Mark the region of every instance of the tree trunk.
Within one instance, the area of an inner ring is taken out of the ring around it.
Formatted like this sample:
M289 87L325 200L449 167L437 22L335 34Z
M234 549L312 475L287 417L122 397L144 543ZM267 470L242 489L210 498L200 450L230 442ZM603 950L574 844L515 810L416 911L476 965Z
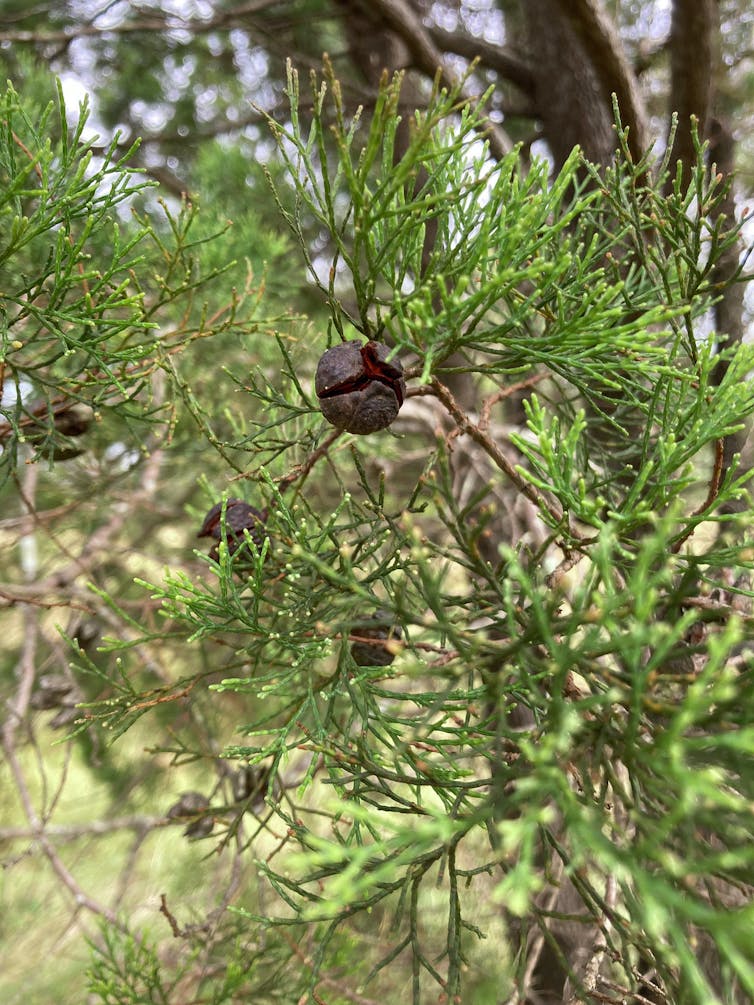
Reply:
M584 43L557 0L525 0L522 9L532 69L535 77L535 102L542 122L545 138L559 169L576 145L580 145L588 159L601 164L608 164L615 148L615 135L613 130L610 95L596 74Z

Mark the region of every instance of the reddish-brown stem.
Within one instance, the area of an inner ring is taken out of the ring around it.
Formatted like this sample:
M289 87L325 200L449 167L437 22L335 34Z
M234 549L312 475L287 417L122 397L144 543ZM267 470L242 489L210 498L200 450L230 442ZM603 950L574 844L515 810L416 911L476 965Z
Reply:
M548 375L545 373L538 373L516 383L512 384L489 396L483 401L478 425L481 430L486 432L489 426L491 415L491 411L495 404L505 400L518 391L525 390L537 384Z
M562 528L565 523L570 538L579 539L572 529L568 528L565 513L549 501L533 486L523 478L499 447L481 427L473 422L457 403L449 389L434 377L430 385L434 394L446 408L460 430L470 436L485 452L497 467L501 470L526 498L530 500L538 509L548 514L555 528ZM565 551L570 551L569 544L561 544Z
M302 480L307 476L318 460L327 455L329 449L332 445L344 432L342 429L335 429L325 440L322 444L311 453L301 464L296 466L293 470L279 480L277 484L278 490L281 494L297 481Z
M715 457L707 495L704 501L691 515L692 519L704 513L711 507L718 495L724 472L725 442L721 437L715 443ZM677 554L682 546L694 533L697 525L691 525L672 546L671 552Z

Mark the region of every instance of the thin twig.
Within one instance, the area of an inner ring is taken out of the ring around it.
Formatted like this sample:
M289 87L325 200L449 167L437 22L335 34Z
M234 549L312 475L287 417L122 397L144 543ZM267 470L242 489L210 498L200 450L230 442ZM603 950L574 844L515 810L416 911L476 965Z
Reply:
M356 1005L383 1005L373 998L367 998L352 991L341 982L324 975L318 975L319 982L335 990L342 996ZM280 930L282 937L292 951L305 967L309 968L313 965L311 958L303 951L299 945L282 927Z
M105 919L120 930L125 930L115 913L86 894L62 860L46 829L45 823L36 811L23 769L16 751L16 734L28 712L36 673L36 654L38 635L36 614L32 606L24 606L24 638L17 670L18 684L14 698L10 703L0 735L0 742L34 841L39 845L55 874L72 896L78 909L83 908ZM24 538L32 544L27 550L33 555L34 516L37 470L34 464L26 469L23 492L28 518ZM25 570L27 581L36 575L36 566L31 559Z
M533 375L525 379L505 387L483 399L478 426L484 432L488 431L491 418L491 411L495 404L507 399L517 392L529 389L547 377L548 373L542 372Z
M247 3L217 13L209 19L189 18L178 15L169 15L153 18L146 17L129 20L124 19L120 24L101 27L90 22L56 31L15 30L0 33L0 42L35 44L39 45L58 43L67 45L78 38L97 37L110 38L121 35L159 33L163 35L170 31L189 32L193 35L207 34L222 28L233 28L236 21L240 21L252 14L257 14L277 5L280 0L252 0Z
M725 440L721 438L715 442L715 457L707 495L704 501L697 509L692 512L690 519L701 515L711 507L718 495L724 472ZM672 545L671 552L677 554L684 543L693 535L697 525L695 524L686 529L682 536Z
M125 817L118 817L105 820L96 820L81 824L69 824L49 825L45 827L46 834L57 841L74 841L84 837L96 837L109 835L120 830L131 830L139 834L145 834L155 828L163 826L166 822L163 816L133 815ZM0 841L25 840L34 840L38 833L33 827L0 827Z
M167 895L163 893L160 897L160 911L167 919L174 937L177 938L185 938L185 933L179 926L175 917L167 906Z
M607 948L607 939L611 924L610 918L607 914L599 924L590 955L583 969L581 977L576 981L577 989L569 998L566 1005L587 1005L594 995L600 975L600 970ZM611 874L607 877L605 891L605 903L611 910L615 907L617 896L617 883L615 875Z
M502 471L524 496L530 500L541 511L547 512L554 528L562 528L566 524L569 536L577 541L581 539L567 524L564 512L550 502L533 486L523 478L499 447L479 425L475 424L457 403L449 389L436 378L432 378L431 386L434 393L447 409L459 428L481 446L497 467ZM563 549L570 553L571 548L564 544Z
M326 456L331 446L343 433L343 429L335 429L306 459L278 481L277 486L278 490L281 494L297 481L303 481L318 461Z

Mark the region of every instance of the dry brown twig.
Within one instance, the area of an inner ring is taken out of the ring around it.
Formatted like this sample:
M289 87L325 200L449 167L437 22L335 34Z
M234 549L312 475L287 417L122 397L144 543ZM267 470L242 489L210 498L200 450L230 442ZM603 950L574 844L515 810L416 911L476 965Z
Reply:
M340 981L326 975L319 975L319 982L324 985L336 991L347 1000L357 1005L380 1005L379 1001L364 996L352 991ZM310 967L312 963L311 955L302 951L300 945L281 928L282 937L297 958L305 967ZM304 1003L308 997L307 992L299 1001ZM315 994L315 1000L322 1001L317 999Z
M543 513L548 514L553 527L566 530L571 541L579 542L580 537L573 528L567 526L565 514L556 504L547 499L532 485L524 479L504 453L479 424L475 423L459 406L449 389L435 377L430 384L434 394L438 397L461 430L469 435L486 453L498 469L502 471L512 484ZM562 546L566 552L571 553L572 547L567 541Z
M28 715L36 673L36 657L39 628L36 609L26 604L23 609L24 636L17 671L18 684L0 733L0 742L22 807L35 843L41 850L52 870L72 899L76 914L82 908L104 919L123 931L123 926L114 911L87 894L81 887L59 854L56 846L46 829L47 821L37 812L25 772L17 752L18 731ZM28 518L25 537L29 542L28 551L33 552L32 537L35 525L33 515L38 472L36 466L30 465L25 471L24 488ZM25 570L26 578L30 580L36 573L36 561L27 559Z
M605 916L598 925L589 955L575 981L577 988L567 1000L566 1005L588 1005L592 1001L600 976L601 969L608 946L608 936L611 925L609 917ZM617 882L614 875L609 875L606 880L605 895L605 905L612 910L617 902Z

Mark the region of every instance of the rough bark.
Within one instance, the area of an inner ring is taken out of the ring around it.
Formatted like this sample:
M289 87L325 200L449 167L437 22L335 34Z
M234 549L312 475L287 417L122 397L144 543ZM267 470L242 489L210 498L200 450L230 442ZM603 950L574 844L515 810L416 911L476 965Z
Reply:
M699 139L709 138L708 160L711 169L730 181L734 177L735 141L730 124L721 117L712 118L716 61L716 41L719 15L714 0L674 0L670 44L671 66L671 109L677 113L678 120L672 148L671 165L680 161L684 185L688 184L697 155L692 129L692 115L695 119ZM714 320L721 346L731 347L741 342L744 335L744 289L742 284L728 285L738 269L741 246L737 241L719 258L713 273L713 283L724 291L714 306ZM751 467L751 449L747 445L750 427L726 437L723 448L723 464L726 471L740 454L739 470ZM725 199L719 206L714 222L723 216L729 224L734 220L736 209L732 184ZM714 382L720 384L729 368L727 360L721 359L713 375ZM727 504L726 511L744 508L744 502ZM668 182L672 184L675 174L674 169Z
M558 0L524 0L522 7L531 65L535 80L535 98L545 137L558 167L562 166L576 144L580 145L589 159L597 163L608 164L613 154L615 143L609 92L595 72L586 46Z
M391 35L402 44L408 57L408 64L432 79L438 77L441 84L449 90L459 85L457 77L446 64L443 55L413 5L404 0L372 0L368 3L337 1L344 12L350 45L357 45L373 68L375 61L375 54L379 55L382 44L373 47L372 53L366 52L370 42L386 34ZM496 124L487 121L485 125L485 135L492 155L498 160L512 149L512 143L503 130ZM371 29L359 42L355 37L353 26L360 22ZM462 84L461 94L472 106L477 98ZM395 63L382 65L395 69Z
M671 165L681 160L684 182L688 183L696 156L696 152L691 125L692 116L696 118L699 137L704 137L711 104L713 75L713 37L716 24L715 0L674 0L670 41L671 86L670 109L677 113L678 120L672 147Z
M607 96L607 108L612 122L611 95L615 93L623 125L628 127L628 146L635 159L641 158L648 145L647 117L635 74L628 59L617 30L600 0L557 0L558 7L582 45L592 73L596 79L603 95Z
M742 342L745 332L743 319L744 307L744 287L742 283L726 285L738 270L741 244L737 242L726 250L716 264L713 274L713 282L721 286L723 293L714 307L715 328L722 347L732 347ZM719 118L710 122L708 160L713 169L728 179L732 176L734 165L735 140L730 125ZM745 428L726 437L723 446L723 463L725 470L729 469L738 454L740 458L737 465L739 472L752 468L751 424L747 424ZM735 218L735 201L732 185L717 215L724 215L729 222ZM727 359L720 359L713 374L713 381L718 385L724 378L729 365ZM729 503L724 509L728 512L746 509L746 500Z

